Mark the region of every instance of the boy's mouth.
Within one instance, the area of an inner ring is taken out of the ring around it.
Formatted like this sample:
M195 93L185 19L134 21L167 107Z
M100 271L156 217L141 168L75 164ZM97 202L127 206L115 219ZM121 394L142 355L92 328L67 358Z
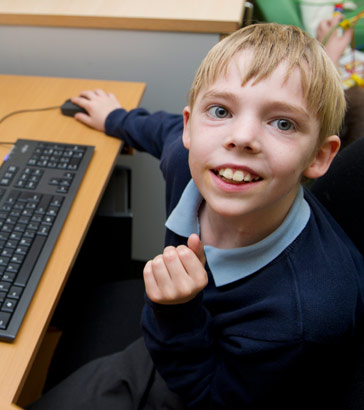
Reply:
M255 182L261 180L262 178L256 175L252 175L252 174L246 171L243 171L240 169L235 170L231 168L219 168L221 169L216 169L212 171L222 179L230 183L237 183L235 184L248 183Z

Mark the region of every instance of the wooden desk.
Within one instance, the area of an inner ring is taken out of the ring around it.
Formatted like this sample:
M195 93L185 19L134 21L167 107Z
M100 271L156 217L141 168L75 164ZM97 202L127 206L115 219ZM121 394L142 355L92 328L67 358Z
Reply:
M112 170L117 156L120 150L120 141L88 128L72 118L63 116L59 109L50 111L25 113L12 116L0 124L0 141L14 141L18 138L25 138L94 145L95 151L76 198L31 304L14 343L0 342L0 402L7 403L9 410L16 401L28 373L53 311L94 214ZM127 109L137 107L145 88L144 83L133 83L102 81L0 75L0 117L15 110L61 105L68 98L78 94L81 90L100 88L112 91ZM0 159L4 157L12 145L0 145Z
M19 410L22 409L14 404L6 402L2 400L0 400L0 409L3 410Z
M241 25L244 9L245 0L229 0L228 8L221 0L186 0L182 1L166 0L110 0L101 2L90 0L34 0L30 2L26 0L2 0L0 4L0 24L70 27L107 28L130 30L144 30L198 32L213 33L230 33L238 29Z

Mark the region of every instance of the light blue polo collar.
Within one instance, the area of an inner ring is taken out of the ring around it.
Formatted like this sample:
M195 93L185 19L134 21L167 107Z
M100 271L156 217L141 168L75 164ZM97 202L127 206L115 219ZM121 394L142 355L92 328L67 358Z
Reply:
M204 246L207 262L217 287L231 283L254 273L269 263L285 250L298 236L305 227L310 217L310 208L307 202L304 198L302 186L300 187L295 200L288 214L282 224L272 233L262 240L252 245L246 247L230 249L221 249L208 246ZM193 233L200 233L198 214L199 209L203 199L192 179L185 189L177 205L170 215L165 224L168 229L179 235L187 238Z

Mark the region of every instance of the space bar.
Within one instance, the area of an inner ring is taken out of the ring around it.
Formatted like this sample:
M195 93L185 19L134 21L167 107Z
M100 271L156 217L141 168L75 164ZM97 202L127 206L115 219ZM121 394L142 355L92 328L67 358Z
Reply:
M15 285L24 287L26 284L33 270L35 264L37 260L45 242L47 238L46 236L37 235L31 245L31 247L18 274L14 283Z

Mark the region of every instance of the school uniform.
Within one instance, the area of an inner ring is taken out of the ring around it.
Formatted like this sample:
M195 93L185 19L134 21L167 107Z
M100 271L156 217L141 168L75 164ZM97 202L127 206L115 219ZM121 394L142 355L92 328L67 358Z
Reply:
M301 187L287 216L279 228L261 241L248 247L226 250L205 246L206 266L209 282L206 288L190 302L177 305L160 305L147 299L142 315L144 342L140 340L125 351L90 363L53 390L43 400L44 405L64 401L57 410L73 403L75 409L140 409L183 409L263 409L276 407L282 409L324 409L342 408L342 397L357 361L358 339L364 316L364 267L363 258L340 227L312 194ZM166 201L167 217L165 246L185 244L190 233L199 233L198 210L203 199L192 181L188 166L188 152L183 146L181 138L183 125L182 116L159 112L151 115L146 110L136 109L129 112L119 109L111 113L106 120L106 134L120 138L138 150L148 152L160 160L160 166L166 181ZM137 404L121 405L127 392L139 391ZM80 390L82 385L92 386L83 395ZM145 388L134 388L141 383ZM102 397L113 402L102 402Z

